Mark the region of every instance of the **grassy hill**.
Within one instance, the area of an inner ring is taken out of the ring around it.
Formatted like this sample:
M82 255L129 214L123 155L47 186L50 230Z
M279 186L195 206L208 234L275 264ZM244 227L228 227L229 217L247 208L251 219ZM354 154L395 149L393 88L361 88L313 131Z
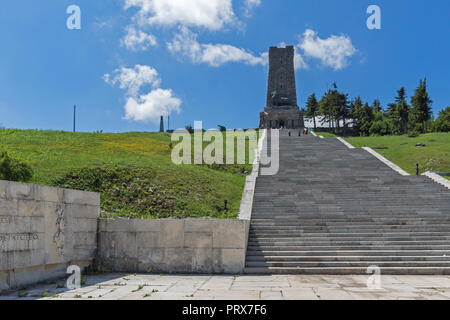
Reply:
M191 217L236 218L238 212L246 173L252 169L250 165L217 166L195 165L174 165L171 160L171 140L169 134L153 133L128 133L114 134L92 133L76 133L53 131L21 130L9 129L0 131L0 143L12 156L26 161L31 164L34 172L32 183L71 188L102 193L101 202L103 217L127 217L134 218ZM228 200L228 210L224 210L224 200Z
M420 137L411 138L405 135L401 136L362 137L356 137L344 138L351 144L358 148L363 147L368 147L375 148L376 151L399 166L410 174L416 174L416 164L418 163L420 168L420 172L430 171L450 172L450 133L431 133L418 136ZM417 143L425 144L425 147L416 147Z

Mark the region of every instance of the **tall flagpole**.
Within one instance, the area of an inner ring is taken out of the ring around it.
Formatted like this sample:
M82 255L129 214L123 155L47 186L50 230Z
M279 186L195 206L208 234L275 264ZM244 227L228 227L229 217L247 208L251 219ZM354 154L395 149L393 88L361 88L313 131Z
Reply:
M76 132L76 105L74 105L73 121L73 132Z

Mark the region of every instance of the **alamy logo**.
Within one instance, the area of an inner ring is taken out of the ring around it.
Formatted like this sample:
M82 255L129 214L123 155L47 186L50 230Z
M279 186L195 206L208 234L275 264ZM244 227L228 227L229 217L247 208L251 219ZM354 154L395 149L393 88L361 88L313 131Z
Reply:
M252 164L259 163L264 167L261 167L261 175L275 175L279 169L279 130L271 130L270 156L268 153L265 135L266 131L260 131L262 134L258 143L258 134L255 129L241 130L230 130L225 132L225 136L220 130L202 130L202 121L195 121L193 134L186 130L175 130L172 135L171 140L178 143L172 150L172 162L177 165L184 164L193 164L198 165L205 164L209 165L216 164L221 165L225 164L229 165L236 164Z
M79 6L75 5L71 5L67 8L66 13L71 15L67 18L66 25L69 30L73 30L75 29L80 30L81 28L81 10Z
M372 290L380 290L381 288L381 271L380 267L373 265L367 268L366 272L367 274L371 274L367 280L366 284L369 289Z
M381 28L381 10L379 6L375 5L370 5L367 9L367 14L371 14L367 20L367 27L370 31L375 29L380 30Z
M67 270L67 274L71 274L67 280L66 285L67 288L71 290L77 289L81 288L81 271L80 267L75 265L70 265Z

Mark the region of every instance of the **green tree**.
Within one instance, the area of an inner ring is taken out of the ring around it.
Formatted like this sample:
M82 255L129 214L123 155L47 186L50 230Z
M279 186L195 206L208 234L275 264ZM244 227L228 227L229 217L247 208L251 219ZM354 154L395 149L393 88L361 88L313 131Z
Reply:
M408 126L409 116L411 109L406 100L407 97L405 88L403 87L398 90L398 95L395 99L396 109L396 114L398 117L402 125L402 131L403 135L408 133Z
M416 123L420 123L422 126L422 131L424 134L427 130L427 121L431 119L432 111L431 106L432 102L427 91L427 82L426 77L424 80L420 80L419 86L416 88L414 96L411 97L411 101L413 117Z
M345 123L349 116L348 95L340 92L337 90L337 86L334 82L333 89L329 89L320 102L319 107L320 113L324 118L322 122L328 121L331 127L339 129L340 125L340 121L343 121L345 128Z
M389 103L388 106L384 115L388 124L390 134L399 135L403 133L403 126L397 110L397 105L394 103Z
M319 104L314 93L309 96L309 97L306 104L306 108L305 112L306 118L311 119L313 119L314 124L314 128L316 131L316 118L319 114Z
M395 98L395 102L388 105L385 115L389 124L389 128L392 134L406 134L408 131L408 124L410 120L411 109L407 102L406 97L407 99L406 91L404 86L397 91L397 95Z
M353 101L351 101L349 108L349 115L351 120L356 134L360 135L361 125L362 127L363 107L363 102L361 98L360 97L356 97Z
M373 109L369 106L370 105L366 102L362 108L360 119L361 124L360 127L360 134L366 136L370 135L370 129L373 123L374 118L375 118Z
M446 109L441 110L435 122L435 131L442 132L450 132L450 107L448 106L447 105Z
M370 127L369 131L370 135L380 136L385 135L387 135L389 132L388 128L388 124L383 114L379 111L374 110L372 106L372 108L374 111L374 118Z
M379 99L375 99L372 105L372 109L376 112L381 112L382 110L381 103Z
M332 126L331 121L332 123L332 111L331 102L329 97L329 93L327 92L322 98L319 103L319 112L322 117L321 121L322 125L327 122L329 123L329 127L331 128Z

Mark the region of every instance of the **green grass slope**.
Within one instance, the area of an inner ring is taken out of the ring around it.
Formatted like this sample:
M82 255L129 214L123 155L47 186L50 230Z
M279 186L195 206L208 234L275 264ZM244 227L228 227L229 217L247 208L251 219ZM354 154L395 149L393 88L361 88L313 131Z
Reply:
M416 164L418 163L420 167L420 172L431 171L450 172L450 133L431 133L421 135L415 138L411 138L405 135L401 136L360 137L349 137L344 139L357 148L366 147L375 148L376 151L411 174L416 174ZM425 147L416 147L417 143L425 144ZM377 149L381 147L386 149Z
M314 133L318 136L323 136L325 138L335 138L336 136L336 135L330 132L324 131L320 131L320 129L318 130L314 130Z
M0 130L0 145L6 148L11 156L24 160L32 165L34 173L31 183L72 188L82 190L101 192L102 217L158 218L171 217L179 218L188 217L237 218L246 173L252 169L250 165L217 166L195 165L174 165L171 160L171 138L169 134L151 133L124 133L118 134L76 133L53 131L19 130ZM228 200L228 211L224 207L224 200Z

